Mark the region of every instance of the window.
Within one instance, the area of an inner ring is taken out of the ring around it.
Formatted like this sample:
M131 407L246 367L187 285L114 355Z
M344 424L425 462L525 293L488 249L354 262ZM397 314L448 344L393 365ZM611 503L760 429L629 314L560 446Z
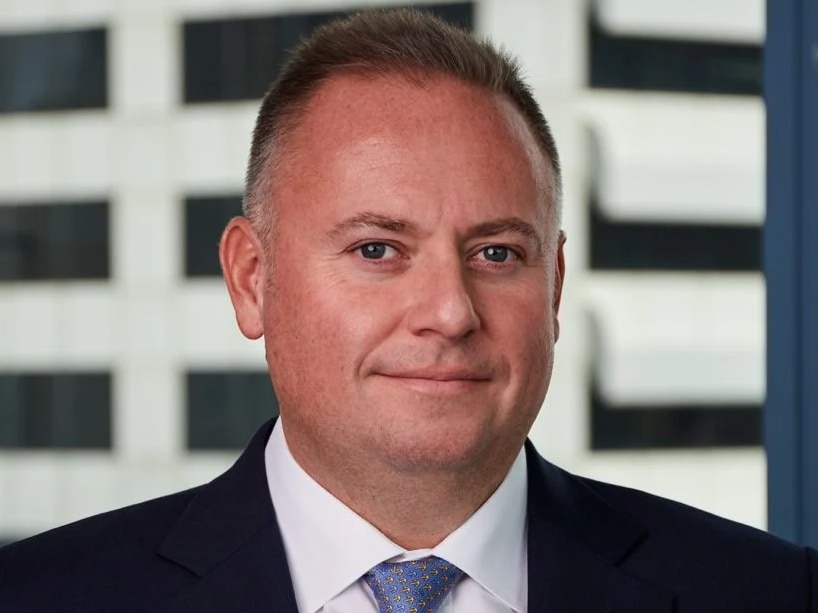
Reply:
M267 371L242 372L238 371L200 371L187 373L187 447L194 450L235 450L244 448L258 428L266 421L278 415L278 404Z
M762 87L761 47L757 45L675 40L637 36L622 36L608 33L592 18L590 22L589 74L591 87L702 93L760 95Z
M340 12L314 12L266 17L242 18L186 22L183 29L184 63L184 101L188 103L234 101L261 98L278 73L288 52L315 28L344 14ZM473 23L473 3L453 3L451 4L424 5L420 7L461 26L471 28Z
M221 234L230 219L242 213L241 195L234 196L204 197L190 197L185 200L184 208L185 220L185 274L189 277L221 276L221 272L218 253L218 246Z
M0 205L0 281L62 280L73 279L103 279L109 277L109 215L108 204L104 202L79 203Z
M762 414L760 405L730 405L708 406L700 404L690 405L616 406L606 403L596 391L591 391L591 448L597 450L626 449L727 447L761 445L762 441Z
M111 375L107 373L9 373L0 373L0 448L27 449L55 448L60 449L109 449L111 445Z
M0 113L102 108L107 107L107 40L106 29L92 29L51 32L2 34L0 38Z
M595 270L659 270L676 271L685 270L708 271L755 271L761 268L761 230L759 226L694 223L664 223L653 221L614 221L607 219L596 204L592 203L590 209L590 267Z

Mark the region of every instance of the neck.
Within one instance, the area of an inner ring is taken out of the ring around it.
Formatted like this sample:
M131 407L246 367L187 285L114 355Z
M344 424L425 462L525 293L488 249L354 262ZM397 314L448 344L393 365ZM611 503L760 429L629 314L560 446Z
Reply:
M448 470L402 472L385 465L374 471L371 460L359 463L347 454L343 459L321 462L314 459L323 457L297 439L291 441L288 437L287 442L293 458L315 481L395 543L407 550L430 549L434 547L465 522L495 491L505 478L519 450L510 449L505 453L498 452L486 454L492 462ZM418 504L406 504L411 499L417 500Z

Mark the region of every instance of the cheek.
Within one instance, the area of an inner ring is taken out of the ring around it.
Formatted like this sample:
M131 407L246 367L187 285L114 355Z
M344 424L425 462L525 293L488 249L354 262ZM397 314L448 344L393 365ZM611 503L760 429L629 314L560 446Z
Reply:
M278 371L279 378L298 379L304 385L313 385L330 378L340 379L339 384L354 377L361 362L384 336L385 322L384 306L376 295L366 295L329 275L300 273L297 277L280 276L272 285L268 297L271 302L265 310L265 333L271 370Z
M553 336L553 323L551 298L552 292L540 281L536 283L520 284L500 293L493 291L488 292L480 299L490 326L501 332L499 338L505 338L518 347L519 351L525 351L527 347L539 346Z
M495 337L504 345L503 352L511 362L512 376L518 381L517 388L524 395L538 395L543 392L550 376L554 350L555 332L551 306L546 292L532 292L521 295L498 314L498 326Z

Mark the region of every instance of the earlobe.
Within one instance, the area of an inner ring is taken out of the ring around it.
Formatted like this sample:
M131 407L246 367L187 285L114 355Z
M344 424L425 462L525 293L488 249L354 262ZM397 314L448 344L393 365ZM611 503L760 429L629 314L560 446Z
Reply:
M257 339L263 335L264 264L263 253L257 236L249 221L243 217L236 217L230 221L222 235L219 248L220 262L239 328L246 338Z

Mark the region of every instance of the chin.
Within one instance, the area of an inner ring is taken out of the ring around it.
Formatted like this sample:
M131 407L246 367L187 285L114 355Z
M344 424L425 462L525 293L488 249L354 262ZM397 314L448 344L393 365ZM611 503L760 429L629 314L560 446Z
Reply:
M408 433L403 437L392 437L383 449L387 461L397 471L406 473L439 472L467 469L481 463L491 445L483 436L467 436L465 432L454 432L442 429L433 436L420 437Z

